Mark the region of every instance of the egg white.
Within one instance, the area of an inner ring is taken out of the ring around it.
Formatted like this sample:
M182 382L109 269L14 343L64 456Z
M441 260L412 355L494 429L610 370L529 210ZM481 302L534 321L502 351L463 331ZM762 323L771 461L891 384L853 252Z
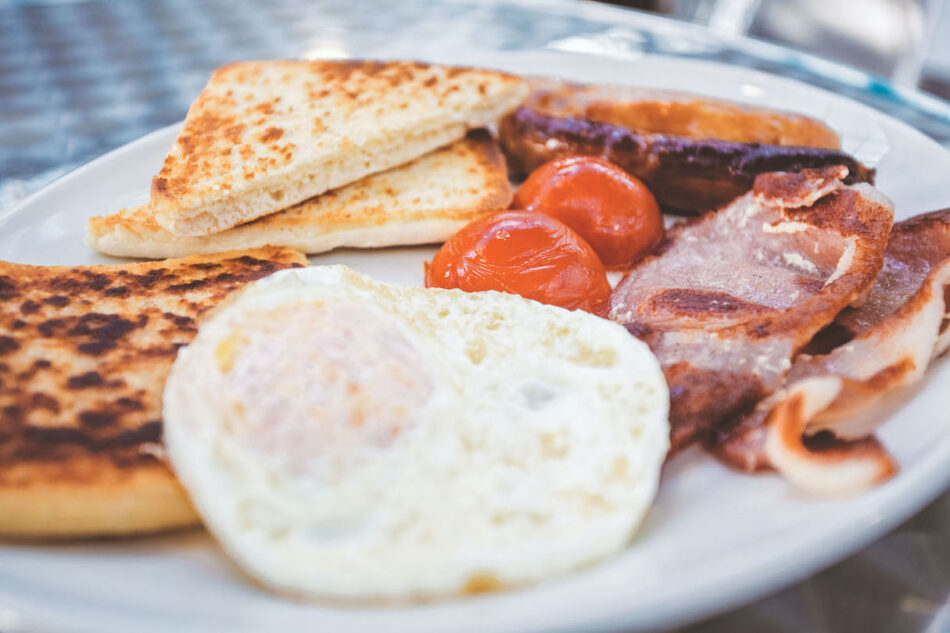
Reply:
M171 463L210 531L248 573L277 590L313 596L354 599L400 599L443 596L522 585L561 574L614 553L628 543L656 494L660 467L668 447L668 393L661 370L647 347L610 321L500 293L395 287L377 283L340 265L282 271L252 285L225 304L203 324L195 341L180 352L166 384L164 399L165 439Z

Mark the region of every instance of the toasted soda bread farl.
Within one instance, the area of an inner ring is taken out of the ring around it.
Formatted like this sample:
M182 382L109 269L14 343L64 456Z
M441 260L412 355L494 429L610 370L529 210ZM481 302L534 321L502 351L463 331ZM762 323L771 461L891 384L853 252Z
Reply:
M321 61L256 61L231 64L216 71L189 111L182 130L153 183L150 204L160 225L171 233L184 236L205 235L221 231L293 205L320 194L412 160L463 137L466 131L493 123L523 100L529 90L523 79L496 71L430 65L411 62Z
M464 139L396 168L369 176L355 183L321 195L287 209L218 233L205 236L181 237L168 232L158 224L147 205L127 209L105 216L91 218L88 223L87 242L93 248L108 255L152 258L171 257L261 246L267 244L292 247L310 254L321 253L339 247L377 247L442 242L474 218L506 207L511 203L512 194L504 158L494 140L485 131L473 131Z
M198 519L165 461L162 443L161 396L165 378L181 346L193 340L200 317L232 291L279 269L307 264L302 254L289 248L268 248L146 263L86 267L32 266L0 262L0 536L34 538L122 535L193 525Z

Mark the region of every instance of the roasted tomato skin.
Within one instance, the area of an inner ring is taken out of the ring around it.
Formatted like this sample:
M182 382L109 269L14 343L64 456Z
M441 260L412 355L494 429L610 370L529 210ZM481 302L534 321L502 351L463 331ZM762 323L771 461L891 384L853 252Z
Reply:
M555 218L541 214L517 211L506 211L478 219L467 225L445 243L426 268L426 287L457 288L466 291L494 290L516 294L545 303L573 310L580 309L602 316L606 313L610 290L605 268L591 247L569 227Z
M579 234L594 248L607 268L623 268L641 259L661 241L664 229L662 216L655 198L643 183L607 160L586 156L573 156L549 162L536 169L517 190L511 207L555 216Z

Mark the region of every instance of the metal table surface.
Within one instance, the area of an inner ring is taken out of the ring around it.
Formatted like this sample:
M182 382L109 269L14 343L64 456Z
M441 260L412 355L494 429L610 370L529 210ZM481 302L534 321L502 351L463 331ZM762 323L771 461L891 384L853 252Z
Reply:
M551 48L634 58L645 52L731 62L802 80L872 105L914 126L950 146L950 104L848 68L754 40L728 38L698 27L594 3L563 0L404 0L394 3L365 0L262 0L254 3L225 0L114 0L46 1L0 0L0 213L51 180L86 161L182 117L213 68L238 59L311 56L428 58L446 50L523 50ZM907 631L935 633L950 631L950 492L876 544L823 572L766 599L680 630L695 633L746 631L772 632Z

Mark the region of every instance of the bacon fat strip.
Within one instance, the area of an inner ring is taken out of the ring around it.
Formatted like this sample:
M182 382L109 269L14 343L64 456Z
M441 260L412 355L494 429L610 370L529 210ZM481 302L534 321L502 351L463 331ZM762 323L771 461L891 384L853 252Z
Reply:
M604 157L643 181L665 209L694 214L722 206L752 188L755 178L764 173L781 171L792 172L843 165L847 168L846 185L861 182L874 183L874 170L864 166L848 154L836 149L771 145L642 133L614 124L598 122L581 117L557 116L531 107L521 107L502 119L499 129L500 140L510 167L517 174L526 174L547 161L571 155L587 155Z
M872 434L883 416L876 414L883 398L920 381L930 363L950 346L950 208L895 223L885 254L884 265L864 306L843 311L831 326L808 347L819 349L798 355L789 373L786 387L761 403L730 432L713 439L713 451L730 465L746 471L776 470L797 486L820 493L854 492L881 482L897 471L894 461Z
M663 367L671 392L672 451L676 451L722 422L748 410L783 384L795 354L847 306L865 299L881 266L893 215L891 203L869 184L844 185L847 169L837 167L796 173L773 173L757 177L753 190L717 212L672 227L660 249L629 272L612 293L609 316L649 344Z

